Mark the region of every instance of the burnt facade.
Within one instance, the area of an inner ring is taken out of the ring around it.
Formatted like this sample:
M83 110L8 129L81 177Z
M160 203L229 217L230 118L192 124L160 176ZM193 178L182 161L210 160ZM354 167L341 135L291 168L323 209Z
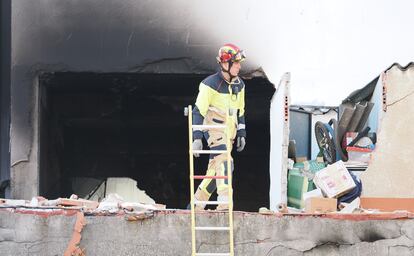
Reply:
M149 1L109 1L89 0L85 1L17 0L12 2L2 1L2 10L9 3L10 19L2 15L2 39L10 27L9 49L2 40L2 56L10 52L11 63L2 63L2 105L1 139L11 144L2 143L1 160L2 179L10 178L10 198L27 198L40 194L48 197L67 196L75 192L71 185L71 179L78 177L90 177L102 179L109 177L130 177L136 179L139 187L144 190L158 202L174 208L184 208L189 199L187 121L183 114L184 107L195 102L199 82L206 76L216 71L217 67L214 59L217 49L223 42L205 34L196 23L190 6L180 2L160 1L153 3ZM235 155L235 168L234 181L236 210L254 210L268 204L269 173L269 113L270 99L275 89L257 68L247 63L244 67L246 86L247 147L243 153ZM196 160L196 170L201 173L205 167L207 159ZM178 7L173 17L170 10L174 5Z
M10 159L9 146L10 148L9 139L10 109L10 83L11 51L11 0L0 1L0 197L10 197Z

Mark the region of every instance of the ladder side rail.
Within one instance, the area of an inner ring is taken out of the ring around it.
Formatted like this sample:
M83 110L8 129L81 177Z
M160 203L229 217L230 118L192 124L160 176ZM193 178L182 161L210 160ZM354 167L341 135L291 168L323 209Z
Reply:
M229 124L230 118L229 114L230 108L226 110L226 133L227 155L228 185L229 192L228 199L228 205L229 227L229 243L230 255L233 256L234 254L234 250L233 229L233 200L232 179L231 158L231 144L230 131ZM237 110L236 113L231 113L237 115Z
M189 130L188 128L189 134L189 153L190 175L190 194L191 216L191 228L192 250L192 255L195 256L196 254L195 232L195 220L194 189L194 168L193 149L192 144L193 140L193 136L192 117L192 107L190 104L188 107L188 122Z

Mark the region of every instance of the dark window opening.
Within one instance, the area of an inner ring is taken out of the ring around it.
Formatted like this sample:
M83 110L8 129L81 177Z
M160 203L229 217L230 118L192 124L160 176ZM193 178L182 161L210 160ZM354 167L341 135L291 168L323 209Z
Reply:
M104 180L109 177L129 177L137 181L137 185L158 203L167 205L168 208L185 208L190 199L188 148L188 122L182 111L186 105L194 104L198 89L198 85L207 75L187 74L76 73L66 72L41 74L40 82L40 193L50 198L69 196L80 191L74 191L72 184L73 178L86 177ZM233 183L235 210L255 211L269 203L269 151L270 145L269 122L270 99L274 91L273 87L268 80L261 78L246 80L247 147L243 153L232 152L236 163ZM208 160L206 156L195 160L195 169L197 174L202 174L205 170ZM89 190L94 190L92 184Z

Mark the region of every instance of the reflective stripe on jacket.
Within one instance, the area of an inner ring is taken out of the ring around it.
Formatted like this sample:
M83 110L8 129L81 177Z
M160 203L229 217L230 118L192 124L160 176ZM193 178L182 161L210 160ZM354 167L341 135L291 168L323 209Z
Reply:
M245 84L241 78L237 78L234 83L230 84L224 79L220 71L203 80L199 86L199 91L193 112L193 125L199 125L203 124L204 119L208 111L212 111L212 109L225 113L228 108L232 109L234 113L232 116L232 120L237 124L237 136L245 137L246 135L244 113L245 115ZM201 139L203 135L202 131L196 129L193 133L194 139Z

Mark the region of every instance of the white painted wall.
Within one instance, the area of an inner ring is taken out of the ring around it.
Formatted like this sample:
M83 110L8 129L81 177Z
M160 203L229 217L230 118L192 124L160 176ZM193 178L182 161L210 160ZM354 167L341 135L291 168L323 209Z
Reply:
M286 73L282 78L276 91L271 100L270 119L270 137L271 141L270 146L270 189L269 193L270 205L270 209L274 211L277 210L277 206L281 203L287 203L287 168L289 133L289 116L285 117L285 109L289 114L289 88L290 74ZM287 96L287 103L286 99Z

